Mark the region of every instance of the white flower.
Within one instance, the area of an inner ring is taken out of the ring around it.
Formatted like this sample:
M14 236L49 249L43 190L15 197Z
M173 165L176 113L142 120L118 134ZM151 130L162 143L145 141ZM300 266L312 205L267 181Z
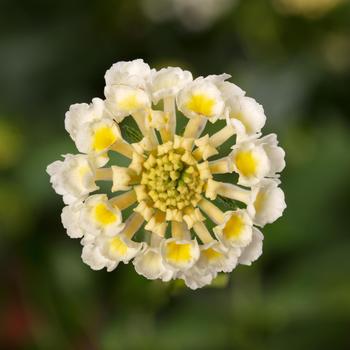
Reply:
M267 176L270 177L275 177L277 173L281 172L285 167L286 163L285 162L285 151L280 147L278 145L277 134L269 134L257 140L257 145L262 145L269 159L270 165L270 170Z
M223 119L224 105L224 101L220 91L214 82L200 77L190 83L181 91L177 97L177 104L180 111L183 112L186 117L191 118L199 117L206 118L212 122L215 122L219 118Z
M120 122L127 116L135 113L151 106L150 95L142 89L129 86L125 85L106 85L105 90L106 102L108 107L112 112L117 121Z
M251 219L246 211L242 209L238 209L234 211L229 211L224 213L224 221L220 225L216 226L213 230L219 241L220 241L226 246L230 248L243 247L247 246L251 242L252 236L252 223Z
M81 128L85 123L89 123L105 118L111 117L111 115L105 106L105 102L98 98L94 98L91 104L82 103L76 104L71 105L69 110L65 116L65 127L68 132L73 140L76 141L77 135Z
M243 129L246 135L253 135L261 131L262 127L265 125L266 119L263 107L259 104L252 98L244 96L237 96L233 95L226 101L228 114L228 123L230 123L239 130L239 131ZM241 126L236 124L238 123L242 124L242 128ZM241 133L237 134L242 137Z
M278 187L278 181L271 179L264 179L257 185L252 188L252 197L250 201L247 206L248 212L253 219L253 223L261 227L265 226L267 223L271 223L275 221L280 217L281 217L286 207L285 198L283 191Z
M132 259L134 258L143 247L143 243L138 243L131 240L122 234L118 234L112 237L103 235L96 236L87 234L81 241L83 246L82 258L85 263L95 270L99 270L106 267L108 272L114 270L120 262L128 263Z
M84 233L84 231L81 226L81 221L80 219L81 211L83 207L83 203L81 202L76 202L72 204L63 208L61 216L62 223L64 227L67 231L68 236L72 238L79 238L83 237Z
M226 81L222 81L218 83L218 86L220 90L225 101L226 102L233 98L242 97L247 93L238 86L230 82ZM226 78L226 75L224 80L230 77L231 76L227 77Z
M204 272L195 265L194 266L187 270L183 272L179 273L179 278L183 279L187 287L188 287L193 290L204 287L204 286L209 285L216 276L216 274L213 275L213 274L209 272L207 273Z
M109 149L117 140L121 138L120 130L118 126L113 119L109 118L104 118L97 121L85 123L82 125L76 136L76 142L77 148L81 153L92 154L90 153L100 154L109 150Z
M52 163L47 168L54 190L63 196L66 206L62 212L62 222L70 238L81 238L83 261L94 270L106 269L111 272L122 262L132 262L137 273L149 279L167 281L181 278L190 289L197 289L209 284L221 272L230 273L239 264L249 265L261 255L263 235L254 225L262 227L281 216L286 206L278 178L285 165L283 148L279 147L275 133L261 138L261 131L266 119L263 108L236 85L228 81L229 74L213 75L192 80L192 74L177 67L169 67L156 71L141 60L115 63L106 73L105 100L93 99L91 104L73 104L66 114L66 128L81 154L64 156L64 160ZM224 212L211 201L219 198L238 202L240 209ZM143 136L141 141L130 144L122 137L135 138L139 132L129 133L132 127L130 123L135 124ZM184 131L179 135L178 111L188 118ZM227 174L238 173L238 180L219 181L218 177ZM220 155L225 142L234 143L231 154ZM101 181L107 182L110 187L100 186L106 193L93 194L99 187ZM223 121L216 124L214 134L208 121L215 123L219 118ZM123 126L122 133L119 124L126 116Z
M261 256L264 236L262 234L257 228L253 227L252 235L252 239L250 243L244 248L243 248L238 260L239 263L245 265L251 265L251 263L255 261Z
M116 235L112 237L103 236L99 236L97 240L100 247L101 251L106 258L115 261L121 261L127 263L136 256L143 247L144 243L138 243L133 241L127 237L122 233Z
M90 193L100 188L95 183L95 168L86 155L74 155L68 154L64 156L64 161L55 161L47 167L47 172L51 177L51 183L57 194L63 195L64 204L71 204L86 197Z
M113 64L111 68L106 72L105 76L106 86L117 85L126 85L132 87L138 88L145 89L146 85L146 82L150 75L151 71L149 65L145 63L142 59L138 59L131 61L123 61Z
M154 103L158 103L159 100L168 97L172 97L176 96L179 91L192 81L192 75L189 71L185 71L177 67L170 67L166 68L162 68L161 70L152 72L151 77L150 90L152 94L152 99Z
M115 269L119 264L119 260L114 260L106 258L101 252L100 247L96 243L96 238L92 236L86 235L81 242L83 246L82 254L81 256L84 263L88 265L91 269L96 270L100 270L106 267L107 271L111 271Z
M182 239L184 240L179 240L175 238L171 238L163 241L161 245L161 252L165 266L166 266L176 271L186 270L192 267L198 259L200 253L198 244L196 240L190 240Z
M121 212L118 207L112 205L105 194L97 194L87 198L82 209L81 219L82 221L81 225L84 229L84 231L93 234L97 235L102 234L112 236L120 232L124 227L122 223L122 216Z
M284 156L285 154L282 148L278 146L277 138L275 134L271 134L259 139L248 139L232 147L233 150L230 156L232 160L234 169L239 175L239 179L238 184L249 186L255 185L265 177L276 177L278 172L282 171L285 165Z
M152 280L156 279L160 279L165 282L171 280L174 276L174 271L168 268L164 265L162 256L160 250L159 246L148 246L145 250L138 255L133 261L134 266L137 273L147 278Z
M236 248L232 248L228 249L216 240L210 242L201 246L200 248L201 252L200 257L196 265L199 269L210 271L213 275L219 272L230 272L236 267L237 263L238 256L240 255L240 250Z

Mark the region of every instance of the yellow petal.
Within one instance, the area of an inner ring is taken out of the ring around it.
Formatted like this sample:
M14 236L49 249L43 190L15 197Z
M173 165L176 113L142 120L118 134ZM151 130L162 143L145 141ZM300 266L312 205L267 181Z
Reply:
M101 203L95 207L95 217L98 222L104 225L112 224L113 223L117 220L117 216L110 210L108 208L105 204Z
M104 126L96 130L93 139L93 149L96 151L100 151L104 150L109 147L117 140L117 136L113 130L112 127Z
M216 101L212 98L210 98L203 94L194 94L187 103L186 107L190 110L198 114L206 116L211 116L213 113L213 107Z
M257 161L255 157L253 155L251 151L244 151L237 153L237 154L235 158L235 162L238 169L244 176L252 176L256 173L257 165Z
M227 239L238 238L244 226L244 222L241 217L237 214L232 214L230 218L227 222L223 230L223 233Z
M167 259L173 262L177 263L188 262L190 261L192 257L191 252L191 244L183 243L185 244L180 244L176 242L171 242L167 244L166 251L166 255Z

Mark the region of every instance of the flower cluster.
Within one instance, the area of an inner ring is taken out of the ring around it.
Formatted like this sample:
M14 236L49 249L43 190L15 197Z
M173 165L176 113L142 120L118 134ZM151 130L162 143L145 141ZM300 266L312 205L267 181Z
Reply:
M195 289L211 283L219 272L230 272L239 264L249 265L261 255L263 236L258 228L274 221L281 216L286 206L278 175L285 166L283 149L279 147L275 133L261 137L261 131L266 119L262 106L237 86L227 81L230 76L226 74L194 78L191 73L176 67L164 68L156 71L139 59L133 61L116 63L106 73L105 99L94 98L90 104L73 104L66 114L65 126L80 153L76 155L68 154L61 160L50 164L47 169L53 187L66 204L62 213L62 221L70 238L81 238L83 261L95 270L105 268L111 272L121 262L132 262L137 273L151 279L166 281L182 278L188 287ZM119 126L125 118L133 118L143 136L138 142L128 143ZM238 204L233 210L222 211L217 204L217 197L226 199ZM110 194L100 193L98 184L102 181L111 181ZM233 143L232 150L225 155L220 155L220 148L227 140ZM127 167L116 164L111 152L122 154L118 159L129 159ZM207 123L216 123L223 127L214 133L205 133ZM183 132L177 132L178 118L187 118L187 124ZM231 174L237 183L219 181L223 174Z

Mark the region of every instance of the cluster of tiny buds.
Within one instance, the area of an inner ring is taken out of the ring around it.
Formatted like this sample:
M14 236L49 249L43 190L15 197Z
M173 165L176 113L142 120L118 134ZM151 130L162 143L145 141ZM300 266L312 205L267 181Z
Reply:
M221 272L230 272L239 264L249 265L261 255L263 238L260 228L280 217L286 207L283 192L280 187L279 173L285 168L284 153L273 133L261 138L261 130L266 120L263 107L236 85L226 80L231 77L226 74L194 78L191 73L176 67L169 67L158 70L152 69L142 59L116 63L106 73L105 99L94 98L91 104L73 104L66 114L65 126L80 154L66 154L63 161L56 161L47 167L55 192L63 196L62 222L70 238L81 238L83 261L94 270L114 270L120 262L133 264L137 273L149 279L171 280L182 279L189 288L196 289L209 284ZM138 142L128 143L119 126L127 116L133 118L142 136ZM218 196L238 204L234 210L225 210L215 202ZM188 120L182 135L175 133L179 117ZM219 181L220 175L236 173L237 183ZM100 181L110 181L112 195L100 192ZM226 141L231 141L232 148L229 154L220 154L221 147ZM212 134L207 123L218 123L223 127ZM119 160L130 160L127 167L114 164ZM119 156L110 159L111 152L116 152Z
M181 210L189 206L196 206L201 198L201 194L204 182L200 179L198 170L196 164L189 164L182 160L182 155L180 150L171 149L163 155L157 150L156 154L151 154L143 165L145 169L142 173L141 181L141 185L145 185L147 193L151 199L154 207L166 212L167 208Z

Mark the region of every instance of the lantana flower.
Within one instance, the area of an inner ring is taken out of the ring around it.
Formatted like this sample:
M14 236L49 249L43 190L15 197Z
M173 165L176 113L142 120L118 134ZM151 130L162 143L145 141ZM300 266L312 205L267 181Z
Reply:
M231 77L226 74L194 78L191 73L176 67L161 68L158 72L139 59L133 61L116 63L106 73L105 99L94 98L90 104L73 104L66 114L65 127L80 153L76 155L66 154L63 159L50 164L47 169L54 190L63 197L64 204L61 219L69 237L82 239L82 260L94 270L114 270L120 262L133 264L137 273L151 280L159 279L165 282L181 278L189 288L195 289L210 284L219 272L230 273L240 264L249 265L262 255L263 235L259 229L278 219L286 207L284 194L280 187L279 173L285 168L284 151L279 145L275 133L261 137L261 130L266 120L263 107L236 85L227 80ZM132 117L142 135L136 142L129 143L122 127ZM109 182L109 190L104 194L100 189L102 182ZM224 154L222 144L231 142L233 148ZM235 205L229 208L219 205L220 198ZM178 123L180 119L187 120L184 130L179 131ZM231 179L222 182L223 174ZM216 131L210 132L212 124Z

